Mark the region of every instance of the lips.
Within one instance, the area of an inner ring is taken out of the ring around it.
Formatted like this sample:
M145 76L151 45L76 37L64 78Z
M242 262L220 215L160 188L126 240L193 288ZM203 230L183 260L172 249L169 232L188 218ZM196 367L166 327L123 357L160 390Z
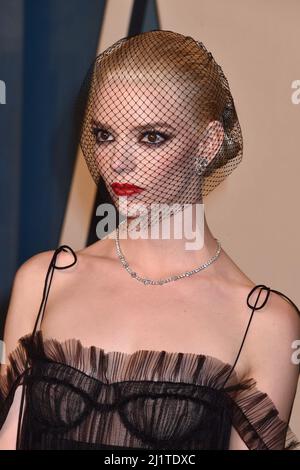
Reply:
M128 196L133 194L137 194L143 191L143 188L137 186L132 184L126 183L112 183L112 185L111 186L116 195L124 195Z

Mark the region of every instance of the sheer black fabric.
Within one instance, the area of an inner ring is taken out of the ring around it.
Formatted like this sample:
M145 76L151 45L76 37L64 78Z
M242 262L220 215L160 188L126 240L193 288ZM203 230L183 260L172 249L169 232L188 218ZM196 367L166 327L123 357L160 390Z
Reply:
M217 358L200 354L146 350L140 350L130 354L118 351L107 352L94 346L84 347L79 339L72 338L62 342L55 339L45 339L37 321L33 332L20 338L18 346L9 356L9 365L0 384L0 429L4 424L18 386L23 384L16 449L116 449L120 448L141 449L228 449L232 425L250 450L276 449L285 450L300 448L300 444L287 423L279 418L277 409L267 394L258 390L254 378L239 381L234 368L247 333L247 329L234 365L226 364ZM260 285L250 291L247 301L252 310L248 328L254 312L266 303L271 289ZM69 246L61 246L55 252L46 277L44 294L37 320L43 315L54 269L57 254L63 249L71 250L76 260L76 255ZM264 302L258 306L258 298L264 289L267 293ZM259 291L254 307L250 302L251 296Z

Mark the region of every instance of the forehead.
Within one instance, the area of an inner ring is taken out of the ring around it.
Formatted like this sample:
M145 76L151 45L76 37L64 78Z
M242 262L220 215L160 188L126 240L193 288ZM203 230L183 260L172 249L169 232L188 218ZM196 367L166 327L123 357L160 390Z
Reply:
M92 105L93 111L93 117L98 120L109 120L113 123L128 122L128 120L143 124L146 121L157 119L163 119L178 126L183 126L184 121L187 116L191 119L193 112L193 100L187 94L183 87L169 81L162 81L158 83L139 81L136 83L123 79L124 80L110 80L96 86L93 91Z

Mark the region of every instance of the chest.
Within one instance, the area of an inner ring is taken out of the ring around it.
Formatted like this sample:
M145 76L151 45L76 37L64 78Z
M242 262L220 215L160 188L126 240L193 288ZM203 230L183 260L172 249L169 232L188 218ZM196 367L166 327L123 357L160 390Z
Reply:
M75 276L71 277L73 282L63 281L63 289L58 280L49 298L43 324L43 330L46 336L55 337L60 341L70 338L80 338L84 346L95 345L107 351L122 351L131 353L137 350L176 351L210 355L219 358L225 362L232 363L238 350L249 314L239 299L229 297L226 287L203 278L185 279L159 286L144 285L128 277L108 276L97 277L92 274L75 282ZM245 316L240 313L244 310Z

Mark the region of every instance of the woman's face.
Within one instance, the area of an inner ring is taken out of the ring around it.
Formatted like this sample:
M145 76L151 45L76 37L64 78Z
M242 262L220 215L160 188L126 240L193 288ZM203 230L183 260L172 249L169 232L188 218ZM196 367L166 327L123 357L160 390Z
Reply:
M180 204L197 202L200 198L200 189L199 176L194 173L193 159L197 150L201 129L195 118L191 98L186 97L175 84L166 83L166 87L131 83L119 79L105 83L95 90L90 128L94 136L94 155L95 163L106 184L107 188L119 211L131 218L139 215L136 204L142 204L148 211L152 204ZM122 187L123 184L134 185L141 189L126 187ZM125 199L121 196L126 196L126 210L123 203Z

